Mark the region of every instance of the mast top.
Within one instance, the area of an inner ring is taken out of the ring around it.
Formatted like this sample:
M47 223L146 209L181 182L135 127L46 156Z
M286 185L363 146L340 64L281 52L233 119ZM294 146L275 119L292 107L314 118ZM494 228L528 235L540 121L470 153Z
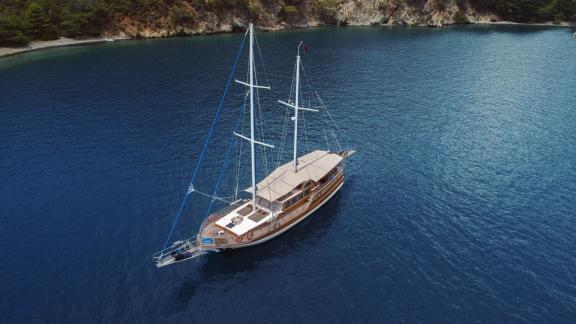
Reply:
M293 155L293 168L295 174L298 170L298 124L299 110L313 111L317 111L316 109L312 109L308 108L300 107L299 103L300 95L300 71L301 67L300 48L303 44L301 40L297 49L296 63L295 80L295 96L294 105L280 101L279 102L290 107L294 109L294 115L293 119L294 123L294 132Z

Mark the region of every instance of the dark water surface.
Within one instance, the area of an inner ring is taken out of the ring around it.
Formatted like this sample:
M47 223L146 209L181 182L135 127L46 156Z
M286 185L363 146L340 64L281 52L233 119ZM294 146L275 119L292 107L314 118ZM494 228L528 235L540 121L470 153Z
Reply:
M343 142L357 146L358 153L347 166L348 181L331 202L287 234L264 245L225 255L214 255L160 270L154 267L150 255L161 248L193 170L200 147L213 116L241 38L241 34L161 40L148 40L48 50L0 60L0 323L39 322L228 323L291 322L575 322L576 309L576 43L567 29L515 27L464 27L442 29L374 28L312 29L259 35L272 91L267 102L287 97L296 44L303 39L312 50L303 57L307 73L345 132ZM207 200L196 196L187 206L174 238L192 236L204 215ZM223 140L212 144L199 185L209 191L222 160ZM272 143L276 143L284 108L268 103L264 108ZM239 100L231 100L219 126L229 135Z

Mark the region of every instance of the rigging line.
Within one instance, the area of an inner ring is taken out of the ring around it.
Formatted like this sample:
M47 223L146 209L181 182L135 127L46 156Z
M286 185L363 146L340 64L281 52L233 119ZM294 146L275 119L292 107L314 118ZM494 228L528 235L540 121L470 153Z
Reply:
M214 190L213 197L217 197L221 182L224 172L229 163L231 150L236 139L236 135L232 135L228 145L223 164L218 177L216 183ZM239 126L243 118L245 109L242 109L240 115L235 124L234 132L237 132ZM215 199L213 198L210 202L206 213L206 217L208 217L212 209Z
M234 200L236 200L238 195L239 183L239 173L240 169L239 166L240 164L238 160L239 158L240 146L240 142L242 141L239 141L235 142L235 148L236 154L234 160L235 164L234 183L234 195L233 193Z
M276 162L276 168L278 168L280 164L282 156L284 153L284 148L287 132L287 125L289 118L289 114L290 110L289 107L286 107L283 127L282 128L281 141L280 148L277 155ZM295 78L296 72L296 68L293 69L293 70L290 88L289 94L287 100L288 103L292 102L291 101L292 95L294 92Z
M259 92L258 88L256 88L256 92L257 104L258 113L256 117L257 121L257 131L259 125L260 130L259 130L261 137L262 142L265 142L265 135L263 123L263 116L260 101ZM262 146L260 147L262 154L263 152L263 160L265 168L265 169L267 176L269 172L268 165L267 155L267 151L266 147ZM257 75L256 77L256 82L257 80ZM259 124L258 126L258 122L259 120Z
M342 135L342 132L338 125L322 100L317 91L313 88L309 78L307 74L303 63L301 61L301 68L309 91L313 92L318 100L319 101L321 110L326 114L328 120L322 119L325 126L331 130L333 134L336 141L336 144L340 147L337 137L332 128L336 128L340 135ZM326 133L324 138L328 139L327 138ZM332 122L332 125L329 123Z
M302 61L301 64L301 68L304 75L305 80L306 78L306 83L311 92L314 92L322 107L324 109L330 120L334 125L334 126L342 136L342 132L340 128L331 114L328 110L326 106L316 90L314 90L305 69L305 68Z
M240 141L236 141L235 144L236 155L234 159L235 163L235 174L234 183L235 183L233 196L234 200L236 200L238 195L239 183L239 170L240 172L238 157L239 159L240 145Z
M265 169L266 174L270 173L269 172L267 157L267 148L262 146L261 145L260 149L262 156L263 162ZM260 134L260 138L261 136L263 143L264 141L264 136L262 135L263 131L262 126L261 127L257 127L258 132L256 133Z
M220 197L199 191L198 190L194 190L194 193L196 193L203 196L210 198L214 200L219 200L227 203L232 204L232 201L227 200L223 197Z
M289 107L286 107L285 112L284 122L282 130L281 141L279 149L277 155L275 166L277 169L280 165L282 156L284 154L285 142L287 135L287 130L288 122L290 119L289 113L290 111ZM291 102L292 94L294 93L294 89L296 72L296 64L293 70L291 83L289 95L287 101L287 102Z
M283 127L282 129L280 149L278 151L276 162L276 168L279 167L284 153L285 145L287 134L287 130L288 122L291 118L289 115L290 110L289 107L286 107ZM292 76L291 81L289 94L286 102L291 103L293 102L292 97L295 92L296 67L296 63L295 62L295 66L292 72Z
M285 143L287 135L287 131L289 120L291 120L290 115L290 110L288 106L285 109L284 123L283 124L281 137L281 141L277 156L276 163L276 168L280 167L281 159L284 153Z
M257 105L258 109L260 122L261 136L262 142L265 142L264 128L263 123L263 116L261 107L260 103L259 94L257 96ZM266 175L267 177L270 173L268 165L267 152L267 148L263 146L260 147L262 154L263 152L263 159ZM269 191L268 200L268 201L272 201L271 191ZM273 156L272 148L270 153Z
M237 161L236 168L236 183L234 195L234 199L236 200L238 196L239 187L240 181L240 172L242 160L242 150L244 141L237 141L238 145ZM243 110L247 109L246 108L246 105L247 99L249 95L249 89L246 89L245 95L244 98ZM242 119L241 134L244 134L245 124L245 118ZM246 76L245 80L249 79L248 78L249 72L249 67L246 72Z
M339 141L338 142L338 138L337 138L335 133L333 129L331 129L331 131L338 147L340 152L341 150L342 152L342 148Z
M234 199L236 200L238 196L240 177L240 172L242 157L242 152L243 142L245 141L237 141L238 145L238 152L236 162L237 162L236 167L237 165L236 174L236 184L235 188ZM242 110L245 111L246 109L246 104L249 92L247 90L244 97L244 102ZM243 119L242 117L242 122L241 131L242 135L244 133L245 123L244 117Z
M282 129L281 141L276 160L275 167L278 168L280 164L280 160L282 155L284 151L284 146L287 130L287 126L289 118L289 107L287 106L285 110L285 114L284 121Z
M303 62L301 62L301 67L304 77L306 81L306 85L310 92L313 92L320 105L321 110L324 112L328 120L323 119L323 124L328 127L331 132L337 146L341 149L341 145L340 144L337 136L333 129L334 127L340 135L343 135L343 132L331 114L316 90L314 90L311 83L304 66ZM327 139L327 133L324 134L329 147L329 143Z
M321 108L323 108L328 116L329 116L330 122L331 120L334 125L334 126L338 132L340 132L341 135L343 132L336 122L333 117L329 111L321 98L317 92L315 92L315 94L320 102L321 104Z
M310 152L309 145L309 138L308 133L309 135L308 129L308 125L310 125L306 123L306 119L304 118L303 118L304 120L303 125L304 123L306 145L308 152ZM311 102L310 97L309 95L309 101L308 108L312 108L311 106Z
M269 85L270 84L266 68L262 54L259 46L258 39L255 33L254 32L254 37L256 45L259 55L265 75L267 84Z
M256 88L257 100L258 115L260 124L260 130L261 138L262 142L265 142L265 138L262 108L261 107L260 101L259 92L258 88ZM261 147L261 152L263 152L263 158L266 175L267 177L269 174L268 162L267 155L267 151L266 147L262 146ZM268 199L271 203L272 200L271 191L269 191ZM272 149L270 154L273 156ZM257 80L257 75L256 78Z
M314 91L314 94L320 105L316 107L318 108L329 118L326 118L322 119L322 123L328 128L332 131L334 137L336 142L338 142L338 139L336 133L334 132L334 128L338 133L341 137L344 134L341 128L340 128L324 103L322 99L316 91ZM335 143L339 145L340 147L339 143Z
M328 151L330 151L330 147L328 139L326 132L326 131L324 128L323 131L327 147L328 147Z
M314 90L310 81L308 77L302 61L300 63L301 69L303 73L306 80L306 84L310 91L313 92L314 92Z
M217 111L202 148L200 156L198 160L192 177L190 183L188 190L183 199L181 203L174 219L172 223L170 231L167 237L163 246L163 250L165 250L170 240L177 223L181 215L183 209L191 192L193 192L194 188L193 184L196 178L199 168L204 156L207 146L212 134L213 130L222 110L225 97L226 97L229 89L239 60L245 43L247 32L246 32L242 41L239 49L235 58L234 64L228 78L223 95L218 106Z
M296 72L296 66L293 70L291 83L290 90L287 103L290 103L290 101L294 92L295 85L295 81L296 77L295 78Z
M316 95L318 99L321 103L321 108L323 108L327 115L330 117L329 120L332 121L333 127L331 125L330 126L328 121L325 121L325 124L331 131L336 144L340 151L342 148L340 142L336 133L334 130L335 128L336 130L340 136L344 136L344 133L339 127L327 108L324 104L320 96L316 93Z
M305 142L306 148L306 152L310 152L309 148L308 137L308 133L306 121L305 114L303 110L301 113L303 128L304 128Z
M334 129L338 126L336 124L336 126L332 123L331 123L329 118L324 118L322 121L323 127L332 133L330 134L333 135L335 140L335 144L339 146L338 140L335 131L334 133ZM324 114L326 116L328 115L328 111L323 107L325 106L320 105L319 108ZM329 137L332 138L332 136Z
M335 128L337 132L342 136L343 132L328 109L324 102L316 90L314 93L320 104L320 107L325 113L328 117L328 121L325 121L327 126ZM329 122L333 123L331 124L333 125L329 125Z

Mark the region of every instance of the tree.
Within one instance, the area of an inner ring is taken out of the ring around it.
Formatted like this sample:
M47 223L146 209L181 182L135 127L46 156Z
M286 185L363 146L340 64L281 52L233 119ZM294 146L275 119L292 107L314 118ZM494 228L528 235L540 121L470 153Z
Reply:
M338 0L318 0L317 2L318 14L319 18L326 23L336 24L337 22L336 13L337 15ZM379 5L383 3L379 2Z
M559 24L561 23L566 19L563 13L558 13L554 18L553 23L555 24Z
M259 17L263 15L264 11L262 7L257 3L250 3L248 6L248 14L249 18L256 20L260 18Z
M4 17L0 16L0 46L14 47L15 46L24 46L28 44L30 40L25 35L23 30L25 29L25 23L21 21L16 17L12 16L6 16Z
M37 2L31 2L26 11L26 15L28 19L30 26L29 32L30 36L36 39L45 40L52 40L58 38L58 30L51 22L50 16L47 7Z
M111 15L110 14L108 6L102 1L93 2L79 1L77 0L73 2L70 2L61 25L62 33L67 37L94 36L99 36L105 28Z

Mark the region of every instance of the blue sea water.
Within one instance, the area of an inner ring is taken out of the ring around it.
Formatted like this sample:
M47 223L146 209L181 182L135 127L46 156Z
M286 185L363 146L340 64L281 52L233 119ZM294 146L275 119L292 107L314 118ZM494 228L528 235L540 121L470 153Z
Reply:
M266 70L259 68L261 84L271 84L271 93L261 93L270 141L277 144L284 110L273 102L288 95L297 42L304 40L312 50L303 57L306 73L343 129L342 143L354 145L358 152L347 165L347 182L339 193L312 217L268 244L226 254L218 254L156 270L150 256L162 246L184 194L241 40L241 34L121 42L92 46L54 49L0 59L0 323L121 323L394 322L575 323L576 314L576 43L568 29L500 26L472 26L440 29L416 28L325 28L258 34ZM211 192L241 99L231 94L196 186ZM208 201L198 196L189 201L174 234L174 240L193 236L204 215Z

